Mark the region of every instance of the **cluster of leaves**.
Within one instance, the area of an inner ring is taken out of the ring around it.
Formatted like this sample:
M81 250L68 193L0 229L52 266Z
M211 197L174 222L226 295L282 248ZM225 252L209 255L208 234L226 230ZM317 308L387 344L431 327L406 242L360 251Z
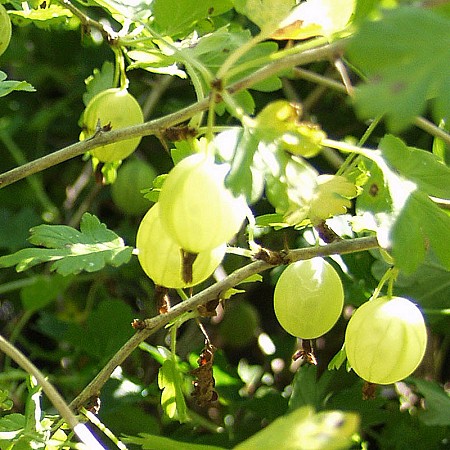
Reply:
M375 234L383 250L342 256L333 260L345 283L346 303L357 306L369 298L379 279L393 263L401 271L393 292L413 298L424 309L436 347L442 344L435 361L430 357L421 375L380 391L375 401L361 400L362 381L344 369L342 352L326 367L341 345L345 320L317 343L318 367L288 363L297 343L277 326L270 299L280 267L241 290L228 290L224 307L243 298L254 312L250 336L242 345L227 336L231 329L217 326L221 316L203 322L214 345L220 348L207 360L197 312L188 312L168 323L171 333L161 329L119 366L102 389L99 416L104 424L123 439L120 443L106 430L116 447L145 448L320 448L333 449L376 445L380 448L437 447L443 443L450 423L447 413L450 401L440 384L447 380L450 249L449 239L450 217L449 79L445 65L450 55L450 12L446 4L428 8L406 5L383 9L390 2L339 0L214 0L202 2L192 0L124 2L92 0L75 5L66 1L5 2L14 26L11 48L0 58L0 143L9 153L0 164L1 173L76 141L81 110L97 92L116 85L120 77L129 76L130 88L139 100L148 118L176 113L196 101L199 106L190 117L187 138L170 144L172 161L162 149L180 136L165 132L162 145L155 139L144 139L137 152L162 174L190 151L190 137L200 135L212 136L218 159L231 163L226 185L235 193L245 195L256 215L256 226L250 230L264 247L274 248L310 246L317 238L311 228L326 219L317 205L330 204L330 215L349 212L326 222L341 238ZM1 242L0 311L4 334L17 341L69 399L77 395L133 336L132 318L156 315L155 289L131 255L140 216L127 216L111 201L110 188L97 186L80 157L0 191ZM1 449L52 448L72 444L70 431L41 404L40 388L24 372L12 368L7 359L0 380L1 395L0 442ZM353 90L352 107L342 102L344 86L335 82L333 69L319 61L337 53L345 54L339 62L361 80ZM320 173L336 173L346 182L330 192L318 181ZM329 47L331 51L307 60L307 74L295 69L299 56ZM434 138L410 126L428 123L416 116L426 113L437 126L431 126ZM229 274L244 264L239 256L229 254L222 266ZM335 165L323 150L325 144L348 157ZM205 387L210 400L199 406L195 386ZM157 177L148 196L154 202L164 177ZM248 332L249 321L231 328L232 333ZM187 297L183 291L169 294L174 299ZM247 245L243 232L235 245ZM337 91L315 88L321 82ZM377 120L366 131L365 119ZM8 81L7 74L26 81ZM382 116L388 133L378 124ZM414 38L420 29L420 46ZM206 128L203 115L208 107Z

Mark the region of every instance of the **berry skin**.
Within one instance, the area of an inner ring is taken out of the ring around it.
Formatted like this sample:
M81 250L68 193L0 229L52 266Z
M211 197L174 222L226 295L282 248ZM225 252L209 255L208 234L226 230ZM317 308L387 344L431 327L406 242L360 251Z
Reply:
M84 140L93 136L97 130L98 126L103 127L109 127L113 130L140 124L144 122L143 114L140 106L136 99L125 89L113 88L102 91L94 96L89 102L83 114L83 130L80 136L80 140ZM122 160L135 151L142 137L138 137L109 144L93 149L90 153L101 162L110 162Z
M226 164L219 165L206 155L198 153L187 157L177 164L169 173L161 190L159 200L161 221L175 241L186 251L192 253L197 253L214 248L221 244L230 240L240 229L246 214L247 206L243 197L236 198L225 186L224 181L229 168Z
M179 246L169 235L160 221L159 214L160 205L157 203L147 212L140 224L137 235L136 244L138 251L138 259L145 273L153 280L155 284L169 288L183 288L193 286L200 283L209 277L221 262L225 254L226 248L225 244L220 245L214 249L202 252L198 254L193 264L192 270L193 279L191 283L187 283L183 280L182 271L182 267L181 250Z
M341 279L333 267L322 258L317 257L309 260L295 262L289 265L283 272L277 282L274 294L274 305L275 313L280 324L288 333L303 339L313 339L323 335L331 329L340 317L343 307L344 293Z
M425 353L427 342L427 332L423 317L417 306L407 299L400 297L381 297L368 301L359 307L352 316L348 324L345 337L345 347L348 360L353 369L360 377L369 382L377 384L390 384L401 380L413 373L422 360Z
M11 22L7 11L1 3L0 6L0 56L4 53L8 47L11 39L12 29Z
M117 174L117 178L111 186L111 195L114 202L121 211L128 215L140 215L145 213L152 204L142 195L141 190L151 187L153 179L158 175L152 166L137 158L128 160L121 166Z

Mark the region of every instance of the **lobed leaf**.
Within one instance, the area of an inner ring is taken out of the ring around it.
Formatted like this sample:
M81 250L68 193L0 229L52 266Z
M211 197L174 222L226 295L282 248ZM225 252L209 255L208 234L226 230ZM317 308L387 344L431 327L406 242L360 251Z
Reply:
M182 389L182 383L183 381L175 360L171 354L165 359L159 371L158 378L158 387L162 390L161 399L161 405L169 418L184 422L188 420L187 408Z
M450 58L450 19L428 9L412 7L402 7L386 12L383 20L364 23L347 48L347 54L351 62L368 77L367 83L358 86L355 93L355 104L358 114L365 119L385 114L388 127L393 131L400 131L409 125L415 117L424 111L427 100L432 99L433 108L439 117L450 117L450 78L448 74L448 62ZM414 35L418 39L411 39Z
M13 254L0 257L0 267L8 267L15 266L18 273L41 263L52 262L51 269L62 275L76 274L82 271L93 272L103 269L106 264L116 267L128 262L132 254L132 248L125 245L121 238L103 224L93 215L85 213L81 220L80 231L66 225L38 225L30 230L31 235L29 239L30 243L46 248L28 248L20 250Z
M152 7L153 16L159 32L164 35L171 36L182 35L183 37L189 34L193 30L196 23L207 18L218 14L222 14L232 8L232 3L228 0L210 0L206 1L188 0L177 0L175 8L173 3L166 0L154 0Z
M445 168L433 167L439 164L431 155L423 159L428 164L420 165L414 163L418 150L409 148L399 139L388 135L380 141L379 150L363 153L378 165L378 169L372 170L373 174L366 185L363 194L357 199L357 208L360 213L366 212L373 217L379 242L383 248L392 249L392 254L398 267L408 273L412 273L424 260L427 251L430 246L443 266L450 271L450 241L441 237L447 235L450 228L450 217L429 198L428 192L447 194L450 177L450 172ZM400 161L404 162L412 154L413 160L403 166ZM436 178L430 173L436 170Z

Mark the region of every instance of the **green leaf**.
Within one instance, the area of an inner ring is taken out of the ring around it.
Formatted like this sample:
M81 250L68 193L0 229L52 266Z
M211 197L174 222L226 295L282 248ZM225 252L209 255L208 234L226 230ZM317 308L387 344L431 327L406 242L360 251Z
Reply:
M102 301L90 314L86 322L83 327L78 326L71 324L64 336L64 339L90 356L95 358L104 363L121 348L124 343L133 335L134 331L130 324L133 320L134 314L130 306L123 302L123 300L112 299Z
M386 249L392 249L392 253L396 266L407 273L412 273L424 260L428 247L432 248L435 254L445 268L450 269L450 240L441 238L447 235L450 228L450 216L444 212L429 198L427 194L419 189L420 184L429 189L436 189L436 181L426 183L417 173L408 169L408 165L405 173L412 172L419 184L417 184L398 173L396 169L389 166L383 156L385 147L391 156L399 153L405 150L405 146L400 140L387 136L380 141L379 150L362 153L376 163L380 171L374 170L374 176L370 178L365 187L363 193L357 200L358 214L365 212L372 216L376 225L377 236L381 246Z
M196 23L207 18L218 14L222 14L232 8L232 3L228 0L209 0L200 2L196 0L177 0L175 8L173 3L166 0L153 0L152 8L155 24L161 34L172 36L180 35L185 36L193 30Z
M18 211L14 211L4 208L0 209L0 234L2 238L0 241L0 247L7 248L10 252L22 248L26 245L29 232L30 226L41 224L42 219L31 207L25 207Z
M312 406L317 409L321 409L323 406L323 402L328 392L328 386L333 374L332 372L326 371L318 379L317 370L317 366L309 365L303 365L298 370L296 374L292 385L293 389L289 402L289 409L293 410L306 405Z
M200 62L214 74L217 72L229 55L251 40L252 36L249 30L237 31L231 30L227 27L223 27L211 33L202 36L186 48L180 49L179 56L175 55L184 63L183 57L188 62L194 59ZM269 62L271 54L275 53L278 49L278 45L274 42L263 42L257 44L252 47L243 55L239 59L234 67L236 71L234 75L226 78L227 83L231 83L240 79L245 76L250 74L263 65L261 61ZM252 89L267 92L280 89L282 85L279 77L273 76L252 86ZM210 90L209 81L204 83L205 90ZM242 70L238 70L240 65L242 65ZM260 61L256 65L254 61ZM248 104L248 98L244 101Z
M112 231L107 229L95 216L85 212L81 220L80 231L66 225L40 225L31 229L29 240L32 244L46 248L29 248L20 250L13 254L0 257L0 267L8 267L15 266L18 272L26 270L40 263L53 262L50 268L62 275L76 274L84 270L90 272L101 270L108 264L116 267L128 262L132 254L132 248L124 244L123 240Z
M424 8L410 7L403 7L384 12L385 16L380 20L364 23L347 48L347 54L351 62L361 70L368 78L368 83L358 86L355 93L355 103L357 111L361 118L370 118L385 114L387 124L392 131L400 131L409 125L415 117L423 112L428 99L433 99L433 108L443 117L450 117L450 78L448 74L448 62L450 58L450 19Z
M305 406L297 409L289 414L280 417L265 428L248 439L235 447L235 450L273 449L282 450L294 449L299 450L333 450L350 448L352 444L352 436L357 431L359 424L359 417L353 413L346 413L339 411L324 411L316 414L312 407Z
M86 0L82 2L84 4L96 6L100 6L107 11L109 11L115 20L122 24L124 23L124 18L135 20L137 21L142 20L147 20L151 14L151 8L152 0L121 0L117 1L113 0Z
M235 9L241 14L246 16L262 30L269 32L279 28L280 23L289 13L295 5L295 0L233 0Z
M327 370L334 370L332 369L338 370L346 360L346 356L345 345L343 345L343 346L335 355L329 363L327 368L329 369Z
M252 170L253 163L253 159L259 143L250 129L246 128L242 133L229 132L225 135L223 134L216 142L224 144L223 140L225 136L229 138L234 139L233 145L234 151L234 156L231 163L231 167L226 179L226 186L231 189L235 196L244 194L249 202L255 202L262 193L262 178L258 177L258 173Z
M7 95L14 91L18 91L35 92L36 90L32 85L25 81L15 81L11 80L5 81L7 77L6 73L0 70L0 98Z
M114 65L109 61L105 61L100 69L95 68L92 75L89 76L85 81L86 87L86 91L83 95L83 102L86 107L90 100L97 94L107 89L114 87Z
M47 4L47 6L43 8L41 7L37 9L29 9L21 11L13 10L9 12L12 23L19 26L25 26L32 23L39 28L48 29L51 27L65 27L74 28L78 26L79 22L78 18L74 17L72 12L68 9L56 4Z
M431 381L423 380L414 378L413 381L416 386L418 391L425 397L425 404L424 409L419 411L418 418L428 426L450 426L450 395L436 383Z
M133 437L129 436L122 438L122 441L127 444L135 444L141 446L143 450L154 450L158 449L171 450L224 450L224 448L211 445L206 445L177 441L166 437L153 435L146 433L139 433L139 437Z
M186 405L182 389L182 383L183 381L175 360L172 354L169 354L167 359L163 363L158 375L158 385L161 390L162 388L161 405L169 418L177 420L181 423L185 422L189 419Z
M43 275L35 278L35 282L22 288L20 292L20 295L23 307L27 310L33 312L43 308L48 304L53 301L64 292L64 291L73 280L70 278L57 275Z
M409 147L400 139L391 135L386 135L383 139L381 149L384 158L388 164L404 177L414 182L420 190L431 196L446 199L450 199L450 168L441 162L442 161L432 153L417 148Z
M281 27L272 37L276 39L304 39L322 35L330 39L333 34L343 30L346 26L355 9L355 0L308 0L296 6L286 19L282 22Z
M17 413L13 413L0 418L0 444L5 440L11 442L14 438L22 433L25 426L25 416Z

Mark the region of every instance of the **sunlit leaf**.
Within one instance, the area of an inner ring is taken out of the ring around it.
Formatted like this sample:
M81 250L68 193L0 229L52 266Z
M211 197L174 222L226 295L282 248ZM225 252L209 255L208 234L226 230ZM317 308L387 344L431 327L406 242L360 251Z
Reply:
M275 39L304 39L316 36L323 36L330 38L335 33L343 30L347 25L355 9L355 0L309 0L301 3L291 12L287 18L283 20L280 27L271 37Z
M200 2L196 0L177 0L175 8L174 4L165 0L154 0L152 6L153 16L155 21L155 25L161 34L171 36L180 35L185 36L193 30L195 24L199 21L218 14L224 13L232 7L231 1L227 0L207 0Z
M25 81L6 80L7 76L4 72L0 71L0 97L5 96L14 91L20 91L35 92L35 88L32 85Z
M233 0L235 9L241 14L246 16L262 30L273 30L278 28L281 22L289 13L295 5L295 0Z
M85 81L86 87L86 91L83 95L83 102L86 107L90 100L97 94L107 89L114 87L114 65L109 61L105 61L100 69L94 69L92 75L88 77Z
M401 166L391 167L383 156L385 151L394 162L406 158L417 149L410 149L399 139L388 135L379 143L379 149L365 155L377 164L378 168L374 170L374 177L370 178L357 202L358 214L365 212L372 215L377 227L377 237L382 248L391 249L396 265L407 273L412 273L424 260L427 251L430 246L443 266L450 270L450 241L441 237L447 235L450 228L450 217L437 206L421 188L442 192L446 190L450 180L448 171L441 172L437 170L437 178L429 177L429 170L427 164L420 171L420 166L414 165L414 171L407 162L403 175ZM416 182L408 179L409 174ZM424 160L429 162L429 157Z
M211 445L205 445L179 441L166 437L147 434L149 433L139 433L139 437L129 436L122 439L123 442L129 444L135 444L140 446L144 450L153 450L157 449L172 450L224 450L224 448Z
M32 23L37 27L47 29L51 27L57 27L61 26L73 28L78 26L79 22L78 18L74 17L72 11L57 4L50 4L44 8L21 10L11 10L9 12L11 20L15 25L22 26L28 25Z
M63 225L38 225L30 230L31 235L29 239L29 243L46 248L28 248L20 250L13 254L0 257L0 267L16 266L18 272L26 270L38 264L46 262L52 262L51 269L62 275L76 274L82 271L93 272L103 269L107 264L117 267L128 262L132 253L132 248L125 245L122 239L100 222L98 218L86 212L82 218L79 231L71 227Z
M326 411L315 413L313 407L305 406L277 419L261 431L235 447L236 450L270 449L287 450L293 449L302 450L333 450L349 448L352 444L352 436L357 431L359 424L359 417L353 413L346 413L339 411Z
M158 384L160 389L162 389L161 400L161 405L168 417L181 422L186 422L188 419L187 409L182 389L182 383L183 381L175 360L170 354L169 357L165 359L159 371L158 378Z

